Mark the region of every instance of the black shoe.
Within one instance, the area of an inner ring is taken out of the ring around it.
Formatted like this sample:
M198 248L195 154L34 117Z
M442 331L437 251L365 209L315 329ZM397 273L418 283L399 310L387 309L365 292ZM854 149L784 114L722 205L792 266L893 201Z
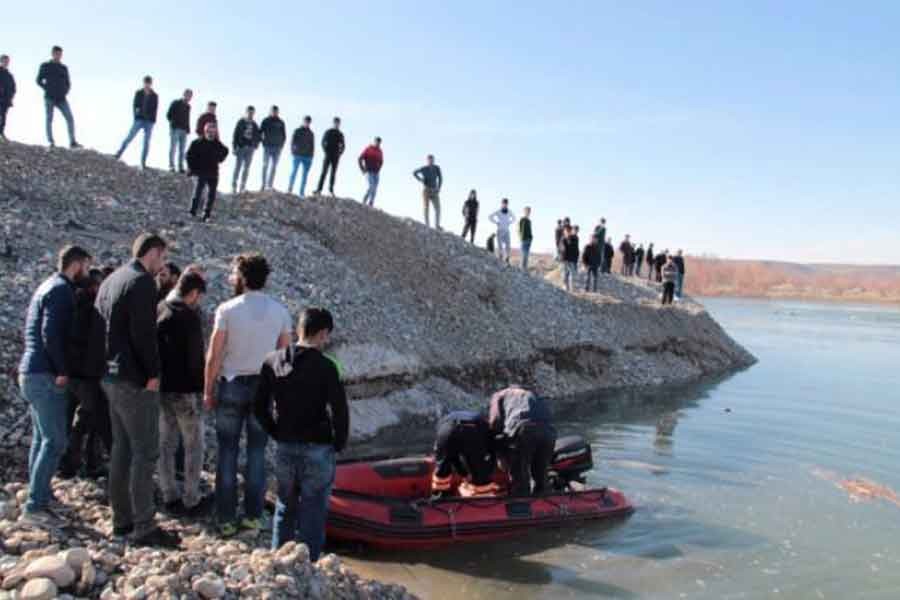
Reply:
M78 471L69 467L61 468L58 473L58 477L65 480L69 480L74 478L78 475Z
M210 214L204 214L202 218L202 222L204 223L208 223L210 220Z
M175 516L180 516L185 513L186 509L181 499L178 499L164 504L164 512L170 515Z
M194 519L201 518L207 515L212 507L214 500L214 495L209 495L202 498L198 504L192 507L184 509L184 516Z
M187 173L185 169L181 168L183 169L179 169L178 172L180 174L185 174Z
M72 142L70 145L70 148L73 149L79 149L83 148L83 146L76 142ZM119 158L117 155L117 159Z
M179 534L175 532L165 530L160 528L156 528L151 532L133 540L132 544L136 546L154 547L158 547L174 549L179 548L182 540Z
M129 525L125 526L119 527L114 527L112 531L112 537L124 537L132 533L134 529L134 525Z

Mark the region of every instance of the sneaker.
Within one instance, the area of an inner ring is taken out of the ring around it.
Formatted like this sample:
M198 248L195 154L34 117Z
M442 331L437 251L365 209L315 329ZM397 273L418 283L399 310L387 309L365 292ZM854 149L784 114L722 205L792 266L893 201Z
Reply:
M112 530L111 537L118 538L126 537L131 534L134 530L134 525L125 525L127 526L115 527Z
M246 530L259 531L262 527L262 520L259 518L244 518L240 523L240 528Z
M232 523L227 523L219 526L219 535L224 538L232 537L237 534L238 529L236 525Z
M150 532L140 537L136 537L132 542L133 545L138 546L167 548L172 549L179 548L181 544L181 537L177 532L169 531L161 528L157 528Z
M70 148L73 149L79 149L83 148L83 146L76 142L72 142L70 145Z
M48 509L36 511L24 511L19 518L20 523L33 525L58 528L65 525L64 521Z
M204 214L202 218L202 222L204 223L208 223L209 222L211 217L210 216L209 214Z
M180 516L185 514L186 508L180 498L175 500L164 504L164 512L172 516Z

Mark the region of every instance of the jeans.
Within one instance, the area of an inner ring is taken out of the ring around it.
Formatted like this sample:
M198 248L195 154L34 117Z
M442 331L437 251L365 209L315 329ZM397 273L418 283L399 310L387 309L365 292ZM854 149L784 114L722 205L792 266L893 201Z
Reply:
M683 273L678 273L676 281L675 292L675 296L681 298L683 289L683 285L685 274Z
M329 190L332 195L334 194L334 188L336 172L337 171L340 155L336 155L334 156L326 154L324 160L321 174L317 189L317 193L321 193L324 183L326 175L330 170Z
M530 254L530 250L532 242L532 240L522 240L521 243L521 262L523 270L528 271L528 262Z
M241 175L240 179L241 181L240 190L242 193L245 189L250 167L255 150L253 146L237 147L234 152L235 160L235 165L232 182L232 188L235 192L237 189L239 174ZM242 168L243 172L241 173Z
M129 132L116 154L116 158L121 158L127 147L140 131L143 131L143 146L141 156L141 167L146 166L146 162L149 151L149 147L154 124L152 121L141 119L135 119Z
M663 290L662 299L661 303L664 305L672 303L674 294L675 286L675 282L665 282L663 285Z
M439 195L439 190L425 187L423 190L423 201L424 219L426 226L430 226L430 218L429 209L430 205L434 207L435 219L435 227L440 230L440 211L441 211Z
M311 561L317 561L325 541L328 503L335 476L335 451L331 445L308 443L288 443L278 442L275 465L278 494L273 524L272 545L273 550L293 540L305 543L309 550Z
M190 211L192 215L196 215L199 208L203 189L206 188L207 192L207 197L204 209L204 216L208 217L211 213L212 208L216 198L218 179L217 177L210 177L199 175L196 182L195 191L192 200Z
M197 394L163 393L161 397L159 426L160 430L160 444L159 477L164 502L168 503L179 499L176 481L176 452L179 446L179 440L183 441L184 453L184 492L182 500L185 507L190 508L197 505L200 500L200 479L204 451L203 416L200 406L200 399Z
M101 386L109 401L113 443L110 460L109 481L109 497L114 528L133 526L135 537L142 537L156 529L153 477L159 455L159 393L149 391L121 378L108 377L102 381Z
M275 176L277 165L279 161L282 147L271 147L263 146L262 182L261 187L263 190L272 188ZM271 170L269 168L271 163Z
M497 230L497 245L498 255L501 260L504 260L508 265L511 252L511 239L509 230Z
M547 487L547 472L552 459L556 437L556 432L552 427L542 423L528 422L520 427L510 443L509 452L510 496L517 496L540 495ZM533 492L531 485L532 478L534 482Z
M642 261L637 261L635 264L635 275L638 277L642 276L641 275L641 271Z
M7 119L7 114L10 107L9 105L0 104L0 137L5 137L5 127Z
M100 387L100 380L94 379L70 378L68 386L69 406L69 419L74 418L71 430L68 448L62 460L63 468L71 473L77 472L84 465L88 473L94 472L99 468L100 458L97 447L97 437L108 452L111 448L111 436L108 403Z
M369 171L366 174L368 184L368 188L362 200L363 204L367 204L373 207L379 181L379 172Z
M58 108L65 119L67 124L70 145L76 144L75 136L74 119L69 105L66 99L56 100L45 98L45 107L46 119L45 123L47 140L52 146L54 143L52 124L53 120L54 108Z
M575 283L575 279L577 272L577 262L571 262L565 261L563 264L563 272L565 289L570 292Z
M237 468L241 434L245 425L247 434L246 447L244 514L246 518L255 519L262 516L266 480L265 463L265 450L268 438L253 413L253 405L258 384L258 376L237 378L230 382L223 379L219 381L218 400L216 411L216 434L218 446L216 481L216 506L219 524L234 523L237 519Z
M592 291L596 292L598 288L598 267L587 267L587 273L586 280L585 291L591 291L591 287L593 288Z
M23 397L29 405L32 425L32 439L29 457L29 497L25 506L25 512L34 512L46 509L53 496L51 488L51 480L67 447L67 419L68 409L65 389L57 386L54 375L45 373L19 373L19 386Z
M175 153L177 147L178 155L178 172L184 172L184 160L185 150L188 132L184 130L176 128L170 128L169 169L175 170Z
M298 169L302 164L303 169L298 194L301 197L305 195L305 191L308 175L312 162L312 156L307 156L293 155L293 165L289 184L288 193L292 192Z
M476 232L477 221L473 219L467 219L465 223L462 235L465 239L468 233L470 236L470 243L474 244L474 240Z

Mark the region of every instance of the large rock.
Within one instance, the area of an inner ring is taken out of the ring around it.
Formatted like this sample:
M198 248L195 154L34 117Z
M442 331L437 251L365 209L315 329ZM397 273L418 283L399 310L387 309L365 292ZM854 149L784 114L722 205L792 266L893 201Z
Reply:
M19 594L19 600L50 600L57 597L58 590L56 585L53 580L45 577L38 577L27 582Z
M76 572L80 572L84 564L91 561L91 557L89 552L85 548L77 547L62 552L60 556L64 559L68 566Z
M50 578L58 587L66 587L72 584L75 579L75 573L62 557L56 555L38 558L30 562L25 569L25 576L27 579L44 578Z
M226 585L222 579L211 574L207 574L194 582L192 586L192 590L207 600L220 598L224 596L226 592Z

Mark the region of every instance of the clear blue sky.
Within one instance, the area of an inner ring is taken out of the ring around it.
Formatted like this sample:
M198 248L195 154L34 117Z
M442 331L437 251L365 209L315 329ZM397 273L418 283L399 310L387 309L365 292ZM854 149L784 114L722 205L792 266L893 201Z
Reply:
M342 115L349 148L339 171L338 194L360 198L366 185L353 160L374 135L383 136L386 161L377 204L392 213L421 219L419 187L410 174L431 151L447 176L442 198L446 228L461 229L460 207L470 187L478 189L484 218L507 195L517 215L525 204L533 206L538 249L551 248L554 219L566 214L587 229L605 215L617 243L626 232L638 241L727 257L900 264L900 168L900 77L900 4L889 2L639 2L282 2L165 2L11 2L4 9L0 52L9 53L20 90L6 133L14 139L43 144L42 104L33 77L53 44L62 44L73 79L71 102L82 144L113 153L130 126L130 100L144 73L156 77L162 112L185 86L195 89L194 119L208 99L216 99L228 135L244 105L280 105L290 130L309 112L320 136L333 114ZM151 164L165 168L169 134L163 120L155 129ZM286 188L289 158L283 156L276 187ZM256 153L250 183L257 188L262 156ZM132 164L139 157L138 139L125 157ZM62 119L57 117L57 141L65 139ZM478 235L483 240L490 226L483 220Z

